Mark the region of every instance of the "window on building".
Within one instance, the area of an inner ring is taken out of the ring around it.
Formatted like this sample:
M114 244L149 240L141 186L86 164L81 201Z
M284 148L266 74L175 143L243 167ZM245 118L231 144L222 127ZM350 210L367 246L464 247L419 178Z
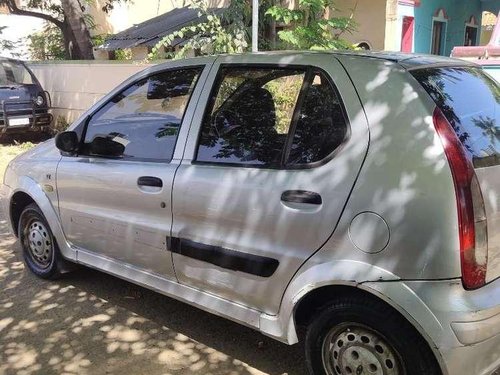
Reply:
M464 46L475 46L477 45L478 27L476 26L466 26L465 31L465 35Z
M431 54L440 55L445 55L446 36L448 23L447 25L448 19L445 10L441 8L436 12L435 17L433 17L432 29L431 44Z
M433 23L432 40L431 53L435 55L444 55L444 48L446 29L446 22L434 20Z

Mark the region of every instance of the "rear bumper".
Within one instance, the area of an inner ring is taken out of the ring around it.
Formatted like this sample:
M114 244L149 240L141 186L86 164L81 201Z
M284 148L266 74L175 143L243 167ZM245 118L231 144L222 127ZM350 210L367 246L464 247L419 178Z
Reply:
M445 372L450 375L490 375L500 367L500 280L495 281L477 290L471 291L464 291L460 279L452 281L417 282L405 282L420 299L432 313L441 326L441 331L425 332L431 338L440 354ZM412 316L422 327L426 324L417 316Z
M496 370L500 370L500 336L497 335L487 340L477 344L440 350L447 367L448 375L492 375Z

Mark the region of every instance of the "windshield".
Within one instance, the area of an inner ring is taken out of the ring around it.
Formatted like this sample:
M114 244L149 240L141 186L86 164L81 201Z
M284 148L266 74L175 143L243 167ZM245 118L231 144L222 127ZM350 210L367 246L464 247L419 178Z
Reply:
M29 84L34 84L32 77L30 73L22 63L11 60L0 60L0 86L10 85Z

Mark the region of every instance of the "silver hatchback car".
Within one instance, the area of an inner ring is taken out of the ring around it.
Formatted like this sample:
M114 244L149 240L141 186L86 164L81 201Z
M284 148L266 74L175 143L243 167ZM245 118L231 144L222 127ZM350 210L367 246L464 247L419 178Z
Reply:
M208 57L169 62L147 69L127 80L86 112L68 131L22 155L8 165L0 194L14 234L18 235L27 267L41 278L55 278L76 263L96 268L256 329L289 345L305 339L307 365L311 374L483 375L493 373L500 364L500 85L474 64L446 58L400 54L315 53L307 52Z

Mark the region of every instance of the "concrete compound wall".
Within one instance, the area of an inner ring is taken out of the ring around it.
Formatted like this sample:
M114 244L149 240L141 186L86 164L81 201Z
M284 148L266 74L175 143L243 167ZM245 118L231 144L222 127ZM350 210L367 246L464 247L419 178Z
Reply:
M55 118L61 117L70 124L73 121L98 100L116 86L132 75L144 69L150 65L130 63L115 63L111 62L107 63L84 62L72 63L64 62L60 63L54 62L49 63L31 63L29 66L37 77L42 85L51 95L53 111Z

